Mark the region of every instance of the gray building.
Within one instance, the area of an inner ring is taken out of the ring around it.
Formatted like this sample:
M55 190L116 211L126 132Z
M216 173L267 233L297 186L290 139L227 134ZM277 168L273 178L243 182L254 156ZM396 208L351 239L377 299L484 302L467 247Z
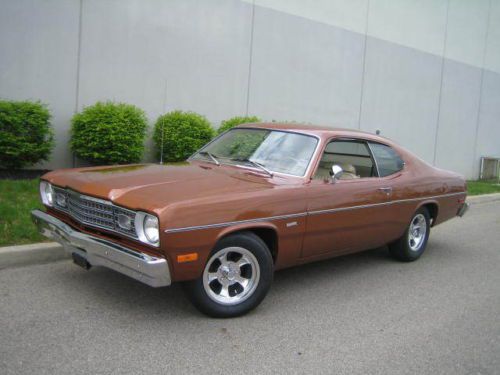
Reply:
M68 145L70 118L74 112L99 100L123 101L143 107L153 124L158 115L173 109L192 110L205 115L215 124L231 116L246 114L257 115L266 120L289 120L360 129L371 132L379 130L434 165L459 172L470 178L478 177L480 156L500 156L500 0L171 0L0 0L0 97L6 99L40 99L52 109L57 144L50 162L41 166L51 168L72 166L72 158Z

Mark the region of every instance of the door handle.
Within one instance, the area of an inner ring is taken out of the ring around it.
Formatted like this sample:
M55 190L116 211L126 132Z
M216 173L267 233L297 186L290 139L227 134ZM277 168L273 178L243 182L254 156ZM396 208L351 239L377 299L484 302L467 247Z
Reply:
M392 187L380 187L382 188L378 188L377 190L386 194L386 195L390 195L392 192Z

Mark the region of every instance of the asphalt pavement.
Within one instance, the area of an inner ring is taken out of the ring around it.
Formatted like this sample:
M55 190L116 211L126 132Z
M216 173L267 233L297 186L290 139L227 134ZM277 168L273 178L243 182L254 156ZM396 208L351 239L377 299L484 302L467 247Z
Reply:
M150 288L110 270L94 268L89 273L67 261L0 270L0 374L206 374L463 374L500 374L500 201L474 204L464 218L456 218L433 229L426 252L418 262L400 263L389 258L386 249L382 248L278 272L271 291L260 307L244 317L226 320L211 319L197 312L185 298L179 285L158 289Z

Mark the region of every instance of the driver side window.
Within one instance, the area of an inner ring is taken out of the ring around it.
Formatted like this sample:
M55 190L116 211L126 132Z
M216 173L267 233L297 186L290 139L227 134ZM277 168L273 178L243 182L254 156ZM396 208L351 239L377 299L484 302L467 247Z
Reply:
M327 145L320 160L318 168L313 179L326 179L330 178L330 172L333 165L338 165L342 168L344 172L340 178L341 180L350 179L356 179L376 176L376 169L372 159L367 145L364 141L350 140L334 140Z

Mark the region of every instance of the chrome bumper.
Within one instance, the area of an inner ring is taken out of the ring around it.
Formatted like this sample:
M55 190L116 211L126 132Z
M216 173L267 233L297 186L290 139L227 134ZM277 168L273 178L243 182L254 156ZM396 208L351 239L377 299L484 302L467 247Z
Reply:
M112 269L135 279L153 287L167 286L171 284L171 279L168 264L166 259L152 256L125 247L116 243L86 234L75 230L60 220L39 210L32 210L32 219L41 234L58 242L63 245L65 251L71 254L75 253L86 260L91 266L103 266Z
M461 217L467 212L469 208L469 204L467 203L463 203L461 207L459 209L457 213L457 216Z

